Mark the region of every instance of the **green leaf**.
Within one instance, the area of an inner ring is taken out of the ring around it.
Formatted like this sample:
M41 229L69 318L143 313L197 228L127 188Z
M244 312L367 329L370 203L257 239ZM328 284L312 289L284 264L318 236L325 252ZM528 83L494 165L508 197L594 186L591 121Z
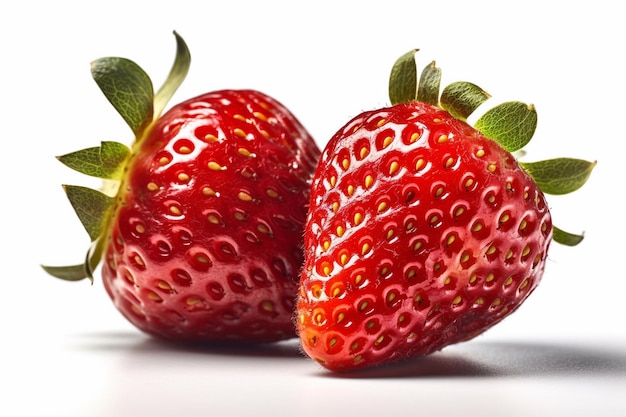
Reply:
M522 167L534 180L542 191L547 194L558 195L567 194L576 191L585 184L598 161L590 162L585 160L570 158L555 158L555 159L533 162L519 162Z
M148 75L134 62L124 58L114 57L105 57L92 62L91 67L92 76L104 94L113 106L124 119L135 134L139 136L143 129L152 121L154 112L154 95L152 83Z
M417 99L417 70L415 60L415 55L418 50L414 49L401 56L394 64L391 71L389 82L389 97L392 105L411 102Z
M437 106L439 105L439 96L441 77L441 69L437 67L435 61L433 61L423 69L420 77L417 95L417 99L422 102Z
M107 212L112 205L114 199L100 192L86 187L69 185L65 185L64 188L68 198L76 213L88 234L92 242L97 240L103 230L103 225L106 220Z
M119 179L122 170L126 160L130 154L130 150L125 145L115 142L103 141L100 147L93 147L74 152L57 157L58 160L70 168L81 173L94 177L106 179Z
M465 120L483 103L491 96L481 88L474 84L469 82L456 82L450 84L444 88L441 97L441 107L447 111L456 118L461 120Z
M528 105L521 102L505 102L491 109L476 121L474 127L480 131L486 136L498 142L508 151L513 152L521 149L531 140L536 128L537 122L537 114L533 105Z
M183 82L189 70L191 58L190 53L186 44L182 37L178 33L174 31L174 36L176 37L177 47L175 60L167 78L156 94L154 101L154 117L157 118L161 113L175 92Z
M575 246L581 242L584 238L584 235L578 235L563 231L555 226L553 226L553 240L558 243L568 246Z

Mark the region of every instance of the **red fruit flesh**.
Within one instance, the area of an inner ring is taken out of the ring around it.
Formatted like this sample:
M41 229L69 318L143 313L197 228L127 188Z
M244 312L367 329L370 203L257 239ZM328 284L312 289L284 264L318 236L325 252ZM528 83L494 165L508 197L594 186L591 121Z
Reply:
M544 196L511 154L467 124L430 105L415 102L361 114L348 123L332 138L324 151L313 180L310 211L305 232L305 260L297 309L297 325L304 352L330 370L348 370L430 353L480 334L516 310L538 284L542 275L552 234L551 218Z
M207 94L177 105L161 117L138 142L117 199L102 270L104 286L117 307L130 322L147 333L174 340L226 340L271 341L294 337L293 311L302 259L302 236L309 195L310 179L320 152L311 137L297 120L282 104L259 92L226 90Z

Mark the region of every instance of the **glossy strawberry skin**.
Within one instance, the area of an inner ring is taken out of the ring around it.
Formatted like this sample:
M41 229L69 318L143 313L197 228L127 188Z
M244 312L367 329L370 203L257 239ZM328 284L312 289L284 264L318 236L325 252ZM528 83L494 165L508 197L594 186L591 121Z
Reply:
M515 311L540 282L552 234L551 218L544 196L529 176L521 169L512 155L465 123L430 105L416 102L361 114L344 126L328 143L314 177L305 237L305 259L297 308L297 325L304 352L327 368L333 370L349 370L431 353L451 344L473 338Z
M206 341L236 340L266 342L294 337L293 310L302 258L302 237L312 175L320 151L302 125L282 104L259 92L223 90L203 95L175 106L160 118L137 145L115 205L102 270L104 286L116 306L129 321L146 333L173 340Z

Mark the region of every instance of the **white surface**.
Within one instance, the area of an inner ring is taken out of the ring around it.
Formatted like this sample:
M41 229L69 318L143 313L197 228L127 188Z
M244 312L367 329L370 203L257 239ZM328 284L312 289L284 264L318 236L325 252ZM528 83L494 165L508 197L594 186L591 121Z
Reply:
M626 329L623 310L626 279L622 265L626 228L622 216L625 92L622 44L626 36L617 2L566 2L525 1L521 7L498 2L320 1L310 3L265 1L219 2L110 1L102 3L39 0L4 3L0 7L0 75L3 197L0 212L3 239L0 314L3 335L0 350L0 416L269 416L373 415L486 416L626 416ZM113 308L99 282L70 284L51 279L37 266L41 263L72 263L80 261L88 240L62 193L60 183L90 184L59 164L53 156L113 139L128 143L131 133L99 92L89 73L89 61L112 54L137 60L159 84L169 70L174 50L173 29L186 38L192 53L192 70L173 102L215 89L253 87L272 95L291 108L323 146L332 133L357 112L387 104L386 83L392 60L413 47L420 48L421 66L435 59L447 82L467 79L480 85L494 96L487 106L515 98L536 104L540 124L526 160L571 156L600 161L589 182L578 194L550 199L556 223L567 230L587 232L585 241L577 248L552 247L549 264L542 284L519 311L482 337L429 357L348 377L332 376L299 354L295 342L261 348L185 350L159 343L135 331Z

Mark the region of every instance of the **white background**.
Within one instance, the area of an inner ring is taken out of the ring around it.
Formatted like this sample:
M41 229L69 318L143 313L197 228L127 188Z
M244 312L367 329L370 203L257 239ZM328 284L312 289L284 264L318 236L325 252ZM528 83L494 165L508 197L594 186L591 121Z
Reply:
M413 1L183 1L22 1L0 5L0 172L2 180L0 215L2 226L0 305L0 416L242 416L401 415L614 416L626 414L626 353L624 243L626 232L623 213L625 129L624 43L626 32L618 2L600 0L559 2ZM530 160L567 156L599 161L587 185L575 195L550 198L556 225L574 232L585 231L585 241L575 249L553 245L543 283L519 311L482 337L422 359L339 378L300 355L296 341L261 348L193 350L173 347L152 340L132 328L111 305L100 283L65 283L46 276L38 264L80 263L89 241L60 188L60 183L91 184L57 162L54 156L110 140L130 143L131 134L90 77L89 62L103 56L124 56L137 61L159 86L170 68L174 52L173 29L185 37L192 54L191 72L172 102L221 88L256 88L273 96L291 108L322 146L335 131L358 112L387 105L387 80L392 61L411 48L420 48L420 66L436 59L445 81L472 80L493 95L487 106L514 99L530 102L538 108L539 126L525 159Z

